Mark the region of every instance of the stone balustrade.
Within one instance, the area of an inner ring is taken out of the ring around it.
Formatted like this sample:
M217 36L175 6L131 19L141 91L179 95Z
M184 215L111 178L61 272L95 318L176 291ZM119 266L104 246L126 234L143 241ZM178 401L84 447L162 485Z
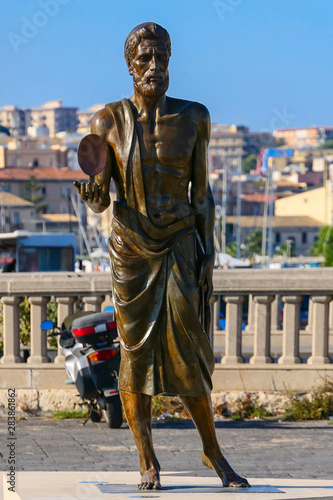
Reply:
M209 334L217 360L213 380L215 390L256 390L273 391L277 390L306 391L316 385L320 385L325 377L333 378L333 366L330 356L330 348L333 353L332 335L333 325L333 268L316 269L292 269L270 270L259 269L214 271L214 294L211 301L212 313L211 329ZM0 276L0 295L3 308L3 354L0 360L0 388L14 387L21 388L62 388L67 375L64 369L64 358L59 348L53 361L49 357L46 334L40 329L40 324L46 317L47 304L52 296L57 301L58 323L75 310L78 296L82 298L85 310L101 311L106 300L110 299L110 275L106 273L17 273ZM30 353L26 363L21 356L20 341L19 306L25 296L29 298L31 332ZM300 306L304 296L310 296L309 309L309 325L300 331ZM225 329L221 331L220 322L221 299L225 302ZM246 306L248 323L243 329L243 311ZM281 300L283 305L283 325L281 325Z

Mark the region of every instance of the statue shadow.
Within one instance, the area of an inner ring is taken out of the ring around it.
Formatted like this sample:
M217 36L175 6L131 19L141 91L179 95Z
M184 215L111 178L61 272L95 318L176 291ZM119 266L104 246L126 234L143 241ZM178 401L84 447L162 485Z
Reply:
M275 421L262 421L258 420L238 421L226 419L222 421L215 421L215 429L222 429L276 429L288 431L307 430L314 430L325 429L330 430L330 429L325 420L322 425L310 426L305 427L300 424L303 422L293 422L283 421L279 422ZM167 418L165 419L152 422L152 427L156 429L175 429L179 428L184 429L195 429L195 427L192 420L188 419Z

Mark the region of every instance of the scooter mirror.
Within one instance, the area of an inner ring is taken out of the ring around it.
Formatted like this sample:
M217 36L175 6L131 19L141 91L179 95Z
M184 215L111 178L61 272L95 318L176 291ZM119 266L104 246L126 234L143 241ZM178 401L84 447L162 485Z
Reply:
M108 156L107 145L98 135L94 134L89 134L82 139L79 145L78 150L78 160L80 167L84 173L90 176L95 176L102 172L106 165Z
M49 330L54 328L54 326L53 322L49 320L46 320L41 323L41 329L44 330Z

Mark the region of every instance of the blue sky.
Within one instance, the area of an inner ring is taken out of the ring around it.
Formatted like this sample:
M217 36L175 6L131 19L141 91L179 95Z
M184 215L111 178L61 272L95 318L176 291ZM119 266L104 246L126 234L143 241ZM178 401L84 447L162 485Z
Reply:
M213 122L247 124L254 130L272 130L276 128L318 125L333 125L332 85L333 81L332 49L333 45L333 0L143 0L16 0L0 3L0 52L2 72L0 87L0 105L13 104L23 107L36 106L48 100L61 98L66 105L84 109L95 103L106 103L132 94L132 85L123 57L123 43L129 31L139 23L150 20L160 23L170 31L173 49L170 65L170 84L169 95L199 101L209 108Z

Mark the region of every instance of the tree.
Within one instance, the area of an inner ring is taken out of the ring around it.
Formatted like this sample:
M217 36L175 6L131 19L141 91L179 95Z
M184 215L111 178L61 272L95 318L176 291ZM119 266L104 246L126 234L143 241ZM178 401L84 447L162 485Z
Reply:
M237 253L237 246L236 242L232 242L227 246L226 251L227 254L233 256L231 257L236 257Z
M281 147L286 145L286 143L285 139L281 138L280 138L276 140L274 146L272 147L276 148Z
M42 203L46 195L39 194L42 187L40 183L36 178L35 174L31 174L30 178L25 184L26 189L28 194L22 198L35 204L36 213L44 213L45 209L46 209L48 204Z
M242 166L242 168L245 173L249 173L251 170L255 170L257 166L257 156L253 154L249 154L244 160Z
M262 236L262 231L258 230L256 230L250 233L246 236L245 247L242 244L240 255L241 253L241 257L247 257L252 258L256 254L261 254ZM229 243L226 250L229 255L236 257L237 253L237 245L234 241Z
M332 226L325 225L321 227L318 234L318 238L313 247L310 249L309 254L314 256L319 255L323 255L325 259L324 263L325 267L333 267L333 235Z
M251 258L256 254L261 254L262 244L262 231L260 230L253 230L255 231L249 233L246 239L246 246L244 251L246 256L247 255Z
M320 145L318 148L319 149L333 149L333 140L329 140L321 144Z
M295 249L293 244L282 243L284 244L279 245L279 249L280 250L276 251L276 255L295 257L296 255Z

